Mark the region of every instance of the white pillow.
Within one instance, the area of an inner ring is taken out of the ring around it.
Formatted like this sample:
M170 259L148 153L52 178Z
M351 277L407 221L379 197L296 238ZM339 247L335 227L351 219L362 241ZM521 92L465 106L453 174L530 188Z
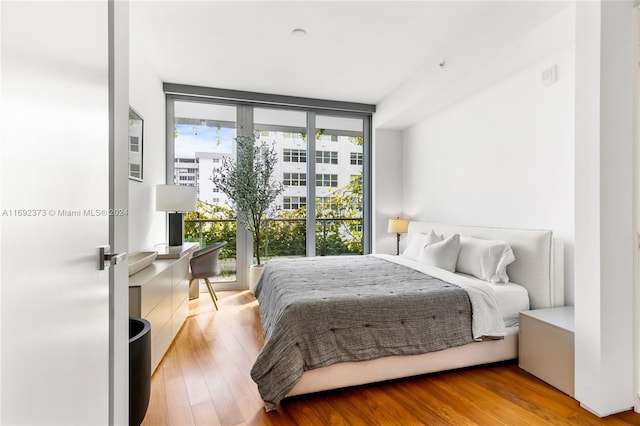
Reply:
M442 237L436 235L432 229L428 234L422 233L415 234L414 236L403 253L403 256L413 260L418 260L419 255L422 248L429 244L441 241Z
M460 247L460 234L454 234L441 241L430 244L422 248L418 260L429 265L444 269L451 272L455 271L458 256Z
M494 283L506 283L510 281L506 271L507 266L516 259L509 244L503 241L491 240L486 240L469 236L462 235L460 239L460 250L455 271L472 275L480 279Z

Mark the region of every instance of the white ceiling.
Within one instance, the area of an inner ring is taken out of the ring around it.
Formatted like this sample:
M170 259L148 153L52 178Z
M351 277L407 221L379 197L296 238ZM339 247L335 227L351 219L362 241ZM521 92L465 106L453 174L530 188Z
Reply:
M519 35L560 10L568 2L546 1L288 1L149 1L133 0L130 4L130 39L164 82L186 84L267 93L377 104L430 61L436 63L450 55L468 40L475 43L484 38L492 43L507 42L509 38ZM292 37L291 30L303 27L309 34L303 38Z

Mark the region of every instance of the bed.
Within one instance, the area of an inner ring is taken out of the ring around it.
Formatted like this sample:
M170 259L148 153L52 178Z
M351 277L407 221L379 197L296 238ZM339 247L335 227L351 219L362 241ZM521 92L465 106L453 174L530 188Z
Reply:
M439 241L463 240L466 248L470 241L498 241L506 243L516 259L502 268L508 276L507 282L491 283L488 277L455 271L455 266L440 265L443 269L425 264L424 257L377 255L324 258L286 259L268 262L255 289L266 339L265 344L251 371L268 411L273 410L286 397L508 360L517 358L518 311L563 305L563 248L551 231L461 226L414 221L409 224L408 247L427 235L439 237Z

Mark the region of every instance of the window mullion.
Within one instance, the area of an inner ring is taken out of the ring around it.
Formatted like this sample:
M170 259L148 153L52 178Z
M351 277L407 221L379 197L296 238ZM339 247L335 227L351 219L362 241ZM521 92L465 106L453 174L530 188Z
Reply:
M306 222L307 226L306 239L306 252L307 256L311 257L316 255L316 235L315 231L316 213L316 184L315 180L316 172L316 127L316 116L315 112L308 112L307 115L307 200L306 208L307 212Z
M372 173L372 121L370 116L363 116L363 151L362 155L363 159L363 201L362 212L363 220L362 224L365 231L363 234L363 254L370 254L372 251L372 240L371 236L372 222L372 183L371 179Z
M238 223L236 235L237 241L236 249L237 251L237 281L243 284L247 289L249 286L249 268L253 262L253 239L251 233L243 226ZM253 107L244 105L237 105L237 127L236 136L252 136L254 128L253 119ZM237 157L237 145L234 141L234 148ZM240 215L240 212L235 213Z

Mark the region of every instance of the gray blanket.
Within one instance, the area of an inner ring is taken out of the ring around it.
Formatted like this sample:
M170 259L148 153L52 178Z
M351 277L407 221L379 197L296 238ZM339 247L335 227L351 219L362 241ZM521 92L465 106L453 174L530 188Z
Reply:
M251 376L257 384L267 410L273 409L300 379L304 371L341 362L366 360L393 355L410 355L440 350L472 342L471 308L467 292L460 288L407 267L371 256L343 256L270 260L266 265L255 290L260 306L260 313L266 342L251 371Z

